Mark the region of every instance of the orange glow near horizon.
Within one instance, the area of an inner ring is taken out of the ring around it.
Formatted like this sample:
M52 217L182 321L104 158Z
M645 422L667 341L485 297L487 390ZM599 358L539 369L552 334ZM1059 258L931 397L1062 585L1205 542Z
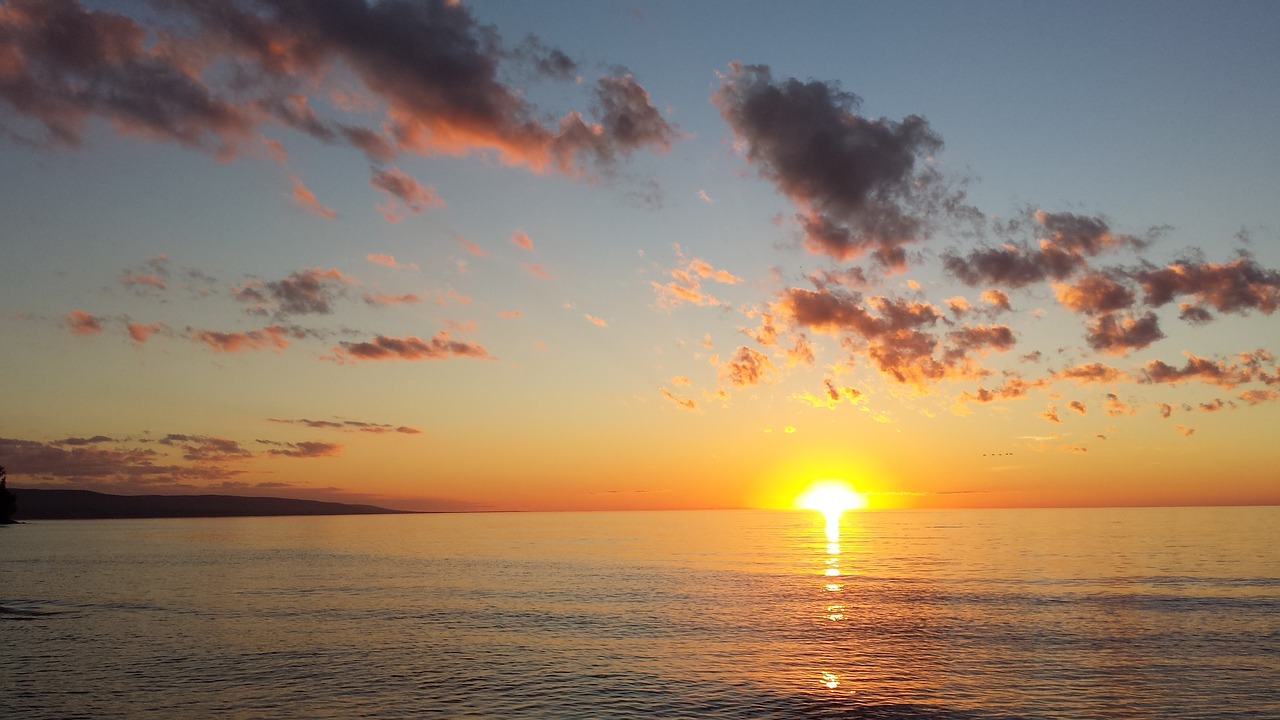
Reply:
M857 491L845 481L836 479L823 479L812 482L795 500L796 508L819 511L823 516L826 526L826 532L829 542L838 542L840 518L846 510L861 509L867 507L867 499L865 495Z

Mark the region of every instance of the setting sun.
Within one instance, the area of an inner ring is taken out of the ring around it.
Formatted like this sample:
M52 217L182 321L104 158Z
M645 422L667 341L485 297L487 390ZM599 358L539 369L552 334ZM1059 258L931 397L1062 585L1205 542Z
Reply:
M845 510L860 509L867 507L867 499L865 495L855 490L845 481L833 479L823 479L811 483L795 500L796 507L818 511L830 521L838 518Z

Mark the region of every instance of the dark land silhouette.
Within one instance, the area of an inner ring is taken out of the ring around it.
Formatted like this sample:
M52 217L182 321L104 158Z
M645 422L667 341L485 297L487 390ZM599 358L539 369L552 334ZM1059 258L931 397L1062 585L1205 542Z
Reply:
M0 524L12 524L16 522L13 517L16 512L16 497L7 487L5 467L0 466Z
M18 510L14 514L14 520L61 519L102 519L324 515L399 514L403 511L373 506L271 497L256 497L221 495L115 495L83 490L39 489L19 489L11 493L19 499Z

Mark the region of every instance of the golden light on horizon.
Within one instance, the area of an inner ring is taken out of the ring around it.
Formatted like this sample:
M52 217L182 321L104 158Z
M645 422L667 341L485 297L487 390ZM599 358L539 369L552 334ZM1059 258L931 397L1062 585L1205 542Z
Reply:
M794 500L797 508L819 511L829 523L838 520L844 511L867 508L867 496L857 491L845 481L836 479L822 479L812 483Z

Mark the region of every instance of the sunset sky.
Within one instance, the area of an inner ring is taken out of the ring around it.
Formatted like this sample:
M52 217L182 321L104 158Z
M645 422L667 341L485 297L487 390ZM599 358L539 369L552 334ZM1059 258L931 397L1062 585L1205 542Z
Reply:
M127 494L210 492L368 502L410 510L785 507L809 480L842 477L867 494L871 508L1280 503L1280 2L925 3L433 2L338 0L0 1L0 458L14 487L74 487Z

